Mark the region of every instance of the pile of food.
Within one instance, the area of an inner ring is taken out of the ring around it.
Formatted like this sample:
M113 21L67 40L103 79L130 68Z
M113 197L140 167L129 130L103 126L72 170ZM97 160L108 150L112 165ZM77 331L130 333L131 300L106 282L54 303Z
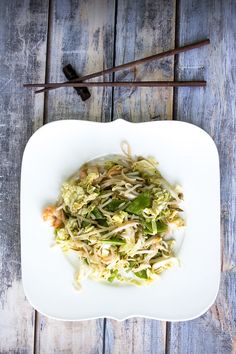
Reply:
M173 250L174 240L171 236L174 229L184 227L184 221L180 215L183 196L180 186L172 186L161 175L158 169L156 160L151 157L145 158L141 156L132 157L128 145L122 144L124 155L112 155L91 161L82 165L78 172L62 185L60 197L57 203L44 209L43 214L44 220L50 220L55 230L55 242L61 246L63 251L74 250L80 258L80 268L76 277L79 284L84 277L89 277L96 280L117 281L140 285L149 283L156 279L160 273L176 264L177 260Z

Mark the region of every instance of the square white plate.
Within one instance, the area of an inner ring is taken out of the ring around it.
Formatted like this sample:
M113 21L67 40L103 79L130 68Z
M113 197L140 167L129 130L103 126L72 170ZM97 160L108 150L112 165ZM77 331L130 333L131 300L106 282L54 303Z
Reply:
M102 123L68 120L54 122L41 127L30 139L23 155L21 182L21 250L23 283L26 296L35 309L50 317L66 320L80 320L103 317L108 317L120 320L133 316L143 316L161 320L176 321L193 319L206 311L213 303L218 292L220 276L220 186L218 153L215 144L208 134L198 127L187 123L172 121L159 121L134 124L119 119L110 123ZM183 186L185 198L185 214L187 225L183 242L178 255L182 266L167 271L153 285L141 287L108 285L88 280L83 285L83 289L80 293L73 287L74 265L69 262L59 248L50 248L53 232L49 225L42 220L42 209L49 203L53 203L57 199L61 183L77 170L81 164L100 155L120 152L120 144L123 139L129 142L135 155L154 156L159 160L161 173L172 183L178 183Z

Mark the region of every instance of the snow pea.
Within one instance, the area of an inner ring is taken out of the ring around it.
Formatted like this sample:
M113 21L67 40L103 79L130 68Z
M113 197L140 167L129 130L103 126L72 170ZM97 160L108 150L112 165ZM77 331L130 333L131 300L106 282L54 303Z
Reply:
M147 208L151 207L151 197L149 192L143 192L130 202L125 209L128 213L134 214L136 215L140 215L145 208Z

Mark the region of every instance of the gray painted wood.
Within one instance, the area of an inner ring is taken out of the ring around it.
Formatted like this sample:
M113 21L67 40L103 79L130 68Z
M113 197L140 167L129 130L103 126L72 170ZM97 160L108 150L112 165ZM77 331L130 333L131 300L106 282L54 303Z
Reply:
M50 48L48 61L49 76L50 82L65 81L65 77L62 71L63 66L69 63L73 65L77 71L79 75L95 72L113 66L113 50L115 2L107 0L74 0L68 1L59 0L52 1L50 35L49 44ZM82 119L100 121L109 121L111 117L112 88L89 88L92 95L90 99L84 102L79 99L75 91L69 88L64 88L49 92L48 96L47 115L47 121L51 121L61 119ZM108 81L112 76L107 76ZM103 77L97 80L103 80Z
M180 45L204 38L209 37L211 41L211 46L180 55L177 70L178 79L185 79L206 78L208 85L206 89L186 90L179 89L177 97L176 119L193 123L203 128L214 138L219 151L221 170L221 204L222 216L221 220L222 242L222 273L220 291L215 303L207 313L198 319L185 323L171 324L168 336L168 343L169 353L194 353L198 354L213 353L225 354L236 353L236 315L235 311L236 305L236 246L235 242L236 226L235 221L236 187L235 183L236 167L235 143L236 135L235 121L236 117L236 105L235 101L236 89L235 83L236 79L235 65L236 49L236 1L230 1L180 0L179 41Z
M118 0L117 16L116 37L116 49L115 64L117 65L134 60L160 52L174 48L175 34L175 0L160 1L140 0L136 1L128 0ZM141 121L147 121L151 119L172 119L173 88L148 88L144 89L140 88L135 89L121 88L116 88L114 92L114 119L118 118L122 118L136 122ZM144 65L138 65L134 69L116 73L115 77L116 81L149 80L173 80L174 66L174 57L170 57L160 60L151 62Z
M97 320L74 322L64 322L50 319L39 314L37 316L38 323L37 328L37 336L36 340L35 353L46 354L75 354L79 353L84 354L98 354L102 353L103 347L103 320Z
M166 323L158 321L141 318L133 318L120 322L113 320L107 320L105 336L105 354L117 354L130 353L141 354L145 353L152 354L156 354L165 353L166 335Z
M1 0L0 5L0 78L1 82L0 89L0 149L1 153L0 168L0 353L29 353L33 352L34 336L34 311L26 299L22 288L20 260L19 200L21 159L26 142L35 129L41 125L43 120L43 96L35 98L33 94L21 87L25 81L43 81L45 76L45 59L47 28L47 12L48 8L47 1L9 1Z
M113 66L113 52L115 3L108 0L93 1L95 0L83 1L74 0L70 1L58 0L52 2L50 9L49 43L48 62L47 72L49 81L66 81L62 70L63 66L69 63L73 65L79 74L86 74ZM36 353L100 353L103 349L103 331L104 319L70 323L52 320L38 313L36 331ZM111 121L112 93L112 88L90 88L91 98L83 103L73 89L60 89L50 92L47 96L45 117L47 122L60 119L83 119L99 121Z

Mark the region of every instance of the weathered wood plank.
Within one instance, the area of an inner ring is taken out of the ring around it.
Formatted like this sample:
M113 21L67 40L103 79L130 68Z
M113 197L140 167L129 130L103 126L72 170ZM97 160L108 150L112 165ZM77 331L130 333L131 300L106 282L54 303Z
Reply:
M135 1L127 0L119 0L117 11L116 49L115 64L117 65L170 49L174 48L175 32L175 0L162 1L142 0ZM140 88L136 89L116 88L114 92L114 119L118 118L122 118L133 121L147 121L151 119L171 119L172 115L172 102L173 88ZM116 81L149 80L173 80L173 69L174 57L169 57L161 60L151 62L144 65L140 65L131 70L118 73L115 76Z
M165 322L156 321L147 319L139 318L133 318L123 322L119 322L112 320L107 320L105 342L105 354L117 354L130 353L141 354L146 353L150 354L165 353L165 344L166 326Z
M21 280L20 253L19 206L21 159L26 142L35 129L41 125L43 120L43 96L35 98L29 91L22 88L23 83L30 81L44 81L45 73L45 57L46 47L48 6L47 1L9 1L1 0L0 5L0 56L1 60L0 73L1 86L0 84L0 148L1 152L0 173L0 353L29 353L33 352L34 332L34 311L24 296Z
M48 79L53 82L66 80L61 70L63 66L70 63L74 66L79 74L86 74L112 66L113 62L114 19L115 3L108 0L94 1L77 0L67 1L60 0L52 2L51 10L50 39L48 63ZM101 353L103 349L103 328L104 320L78 322L70 323L55 321L38 314L36 332L36 353L43 353ZM111 119L112 88L95 88L90 90L91 98L87 101L83 102L73 89L61 89L49 92L46 107L46 122L61 119L84 119L100 121L107 121Z
M119 0L117 8L116 43L116 49L115 64L117 65L163 51L174 47L175 35L175 1L166 1L162 2L148 1L135 1ZM105 353L137 353L165 353L165 341L166 327L165 323L140 318L136 318L120 322L107 319L106 323L105 338ZM114 114L113 119L122 118L135 122L153 119L172 119L173 90L171 88L163 89L148 88L144 89L134 89L116 88L114 91ZM174 66L173 58L167 58L165 59L137 67L130 71L126 70L115 75L116 81L125 80L173 80Z
M107 68L112 66L113 62L114 15L115 7L115 2L107 0L78 0L66 1L60 0L53 2L52 13L52 23L50 39L49 78L50 82L54 82L65 81L65 77L62 71L63 66L69 63L73 65L77 71L79 75L83 75ZM112 88L90 88L92 95L89 100L82 102L74 90L70 88L64 88L49 92L47 115L47 121L62 119L82 119L100 121L110 121L111 110Z
M185 323L171 324L168 343L169 353L212 353L227 354L236 352L236 328L235 324L236 292L236 275L235 271L236 255L235 235L236 231L235 217L236 191L235 185L236 165L235 145L236 129L235 123L236 109L235 101L236 89L235 83L236 79L235 65L236 47L236 4L233 0L225 2L214 0L181 0L179 15L179 44L183 45L209 36L211 40L211 46L206 48L180 55L177 71L178 79L207 78L208 86L205 90L201 89L192 90L186 89L179 89L177 98L176 119L194 123L204 129L214 138L217 145L220 157L221 171L222 235L222 274L220 291L216 302L206 314L195 320Z
M45 317L38 314L37 317L40 316L39 321L40 321L37 333L35 353L46 354L75 353L81 353L85 354L87 353L98 354L102 353L103 347L103 320L96 320L77 322L65 322L53 320Z

